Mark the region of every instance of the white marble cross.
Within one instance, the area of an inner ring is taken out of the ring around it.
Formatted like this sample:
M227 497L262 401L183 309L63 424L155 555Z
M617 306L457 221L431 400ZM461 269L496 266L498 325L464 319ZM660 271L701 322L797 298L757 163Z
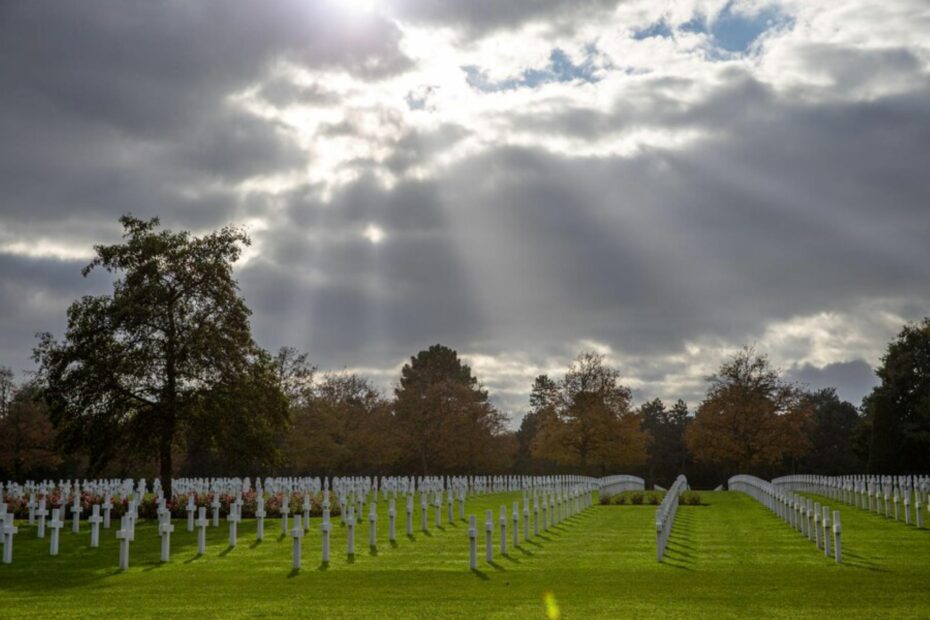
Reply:
M194 532L194 527L195 513L197 509L195 502L194 495L192 491L188 496L187 507L186 505L187 519L187 532Z
M529 538L529 508L528 497L524 495L523 500L523 541L526 542Z
M534 496L533 524L534 537L539 535L539 512L540 508L538 496Z
M237 526L241 519L237 508L235 504L230 504L231 509L227 518L229 523L229 546L234 548L237 544Z
M293 538L293 560L292 565L293 569L298 570L301 568L301 541L305 534L305 531L301 522L300 519L295 519L294 526L290 533Z
M501 506L500 511L500 517L499 521L500 525L500 552L502 556L506 556L507 552L507 533L506 533L508 517L506 506Z
M171 522L169 513L168 515L160 521L158 531L161 538L161 562L168 562L170 559L170 537L174 530L174 526Z
M486 554L486 561L489 563L493 562L493 510L486 510L485 530Z
M428 511L427 496L422 490L420 495L421 501L421 528L423 532L428 532Z
M842 555L841 532L842 531L839 511L834 511L833 514L834 549L835 562L842 563Z
M828 558L830 555L830 508L827 506L822 506L822 519L821 519L823 531L823 546L825 554Z
M103 526L106 529L110 529L111 511L113 507L111 494L107 493L105 496L103 506L102 506L104 514L103 519L104 517Z
M38 509L35 511L38 518L37 537L40 538L45 538L46 518L48 515L48 511L46 507L46 502L45 497L39 500Z
M92 513L88 520L91 525L91 536L90 547L95 548L99 547L99 530L103 519L100 514L100 507L97 503L92 506Z
M411 537L413 534L413 520L412 516L413 508L413 498L412 494L408 494L406 504L406 532L408 537Z
M350 505L348 509L348 515L346 520L347 532L347 554L349 558L353 558L355 554L355 541L354 537L355 529L355 516L354 507Z
M310 523L311 503L309 493L304 494L303 507L303 521L302 526L306 532L310 527Z
M14 523L14 515L12 513L5 515L4 519L0 522L0 534L2 534L3 544L3 553L2 560L4 564L11 564L13 552L13 536L18 533L18 529Z
M201 506L198 510L198 518L195 524L198 529L198 555L205 555L206 535L206 530L210 522L207 517L207 507Z
M389 521L389 541L393 544L396 540L396 513L395 500L392 496L389 501L389 507L388 511Z
M376 550L377 546L377 516L376 505L374 501L370 502L369 521L369 546L372 551Z
M213 501L211 504L212 512L212 527L219 527L220 518L220 514L221 504L218 491L215 491Z
M123 515L121 518L121 527L116 533L116 537L120 540L119 563L120 570L128 570L129 566L129 552L130 544L134 539L134 532L131 523L131 519L129 515Z
M81 496L79 492L75 493L72 508L72 533L80 533L80 515L82 514L83 510L81 502Z
M256 509L255 513L256 519L256 538L258 541L262 541L264 536L264 521L266 516L264 496L259 493L256 498Z
M50 553L51 556L57 556L59 552L59 548L60 530L64 527L64 523L60 517L60 508L52 509L52 519L48 525L51 530Z
M331 525L329 517L329 511L328 506L324 509L322 524L321 522L322 548L322 561L324 565L328 564L330 552L330 537Z
M281 515L281 524L282 534L288 534L288 519L290 510L289 503L289 495L286 494L282 500L280 511Z
M514 548L518 547L519 543L519 504L518 500L513 502L512 517L512 535L513 541L512 541Z

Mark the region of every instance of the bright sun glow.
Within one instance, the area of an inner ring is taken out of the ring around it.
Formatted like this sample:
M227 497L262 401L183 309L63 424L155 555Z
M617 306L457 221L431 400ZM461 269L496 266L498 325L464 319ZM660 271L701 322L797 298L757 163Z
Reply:
M374 224L369 224L362 233L365 238L373 244L377 245L384 239L385 235L384 230Z

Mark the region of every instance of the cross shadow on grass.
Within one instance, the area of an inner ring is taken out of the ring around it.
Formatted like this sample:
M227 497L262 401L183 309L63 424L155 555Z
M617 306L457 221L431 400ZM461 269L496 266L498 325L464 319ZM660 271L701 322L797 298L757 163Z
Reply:
M490 578L487 574L480 570L476 568L475 569L471 569L471 572L475 575L480 579L486 581L490 579Z
M223 550L218 554L221 558L229 554L235 547L230 545Z
M842 563L849 567L860 568L875 572L891 572L889 569L885 568L873 561L859 554L851 552L847 549L843 549L842 559Z

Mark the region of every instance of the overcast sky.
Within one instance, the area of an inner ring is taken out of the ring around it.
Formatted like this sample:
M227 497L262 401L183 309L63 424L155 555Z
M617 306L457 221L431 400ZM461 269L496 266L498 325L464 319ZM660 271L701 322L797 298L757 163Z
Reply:
M287 344L306 351L321 369L356 369L389 389L408 356L437 341L458 349L515 423L527 406L527 392L536 373L559 374L582 349L604 352L640 401L656 396L698 403L707 376L728 353L753 342L791 377L817 388L831 384L856 405L874 382L873 368L902 324L930 314L930 4L927 0L625 1L367 0L74 2L7 0L0 3L0 365L28 371L35 331L63 332L66 306L79 295L107 291L106 279L79 275L95 244L119 239L119 214L161 218L165 226L202 232L231 223L248 227L254 243L236 270L259 344L272 350Z

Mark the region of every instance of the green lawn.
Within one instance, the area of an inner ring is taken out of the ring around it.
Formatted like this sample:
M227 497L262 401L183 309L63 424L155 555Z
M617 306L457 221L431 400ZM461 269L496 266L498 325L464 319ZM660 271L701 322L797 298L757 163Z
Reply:
M239 546L227 550L228 525L209 530L207 555L196 558L196 536L177 520L170 564L159 564L159 541L152 524L139 524L128 573L117 572L118 548L113 529L103 532L100 549L90 549L87 524L79 536L63 529L60 557L48 557L48 539L37 541L32 528L22 525L14 545L14 564L0 566L0 617L100 617L104 615L143 617L458 617L545 618L544 593L551 592L564 618L659 616L765 617L821 617L930 616L930 531L919 531L842 506L846 563L840 566L744 494L703 492L706 506L681 506L665 564L655 562L654 506L595 506L488 565L483 560L483 531L479 547L479 572L468 571L467 525L461 521L409 539L404 535L403 514L399 514L397 547L388 545L386 504L381 505L378 552L369 552L367 521L358 529L356 561L349 563L345 555L345 530L335 522L330 566L320 567L319 518L304 541L304 569L298 573L291 571L291 538L280 538L279 520L266 521L266 542L254 544L255 521L241 524ZM515 494L471 498L467 511L483 520L484 509L510 505Z

